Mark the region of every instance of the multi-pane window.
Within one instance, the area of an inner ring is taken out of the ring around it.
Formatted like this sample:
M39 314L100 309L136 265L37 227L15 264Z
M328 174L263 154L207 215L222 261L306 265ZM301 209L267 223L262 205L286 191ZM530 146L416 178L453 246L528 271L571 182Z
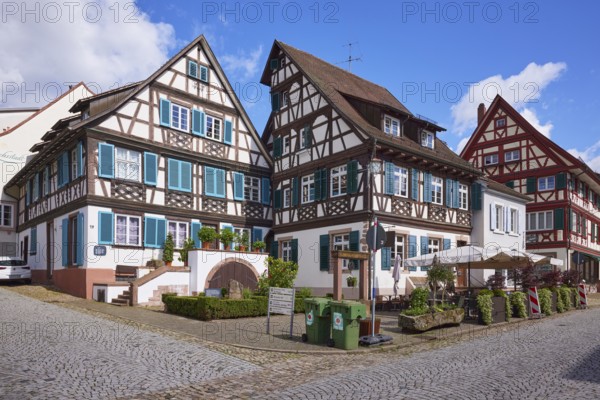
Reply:
M440 250L440 239L430 238L428 240L428 249L427 249L429 254L439 252Z
M384 119L384 131L386 134L390 134L397 137L400 135L400 128L399 130L400 125L399 120L388 116L387 115Z
M115 148L115 174L117 179L121 179L137 181L141 181L141 153L136 151L120 148Z
M309 147L311 142L311 132L309 127L304 127L306 128L303 128L300 134L300 140L299 149L301 150L305 149Z
M498 119L495 122L495 127L497 128L501 128L505 126L506 126L506 117Z
M141 217L122 215L116 215L116 227L115 244L122 245L126 245L139 246L140 244Z
M504 207L501 205L497 204L493 207L495 207L495 219L496 217L495 226L495 230L502 231L504 231Z
M431 195L432 203L438 204L442 204L442 196L443 182L442 178L438 177L432 177L431 186Z
M218 141L222 141L222 120L213 116L207 115L206 118L206 137Z
M283 194L283 207L286 208L290 207L291 205L291 189L289 188L285 188Z
M484 157L484 165L493 165L498 164L498 154L489 154Z
M398 196L404 197L408 197L408 169L400 167L394 167L394 194Z
M520 151L518 150L511 150L513 151L508 151L504 153L504 161L507 162L511 162L516 161L520 159Z
M508 232L511 234L518 234L518 210L513 208L510 208L508 212L509 212L507 222L509 225L506 230Z
M392 259L396 259L398 257L403 260L405 254L404 249L405 245L404 236L400 235L396 235L395 237L395 241L394 245L391 249L391 257Z
M333 236L333 250L336 251L345 250L349 250L349 234L339 234ZM347 269L348 268L348 264L350 260L344 259L343 262L343 269Z
M168 221L168 231L172 236L175 244L175 248L183 248L184 243L188 236L188 223L182 222Z
M302 177L302 204L313 202L315 198L315 187L314 176L313 174Z
M347 193L347 165L336 167L331 169L331 197L334 197L344 195Z
M3 227L12 227L12 223L13 207L12 205L5 204L1 204L0 207L0 226Z
M433 133L429 132L422 132L421 137L421 144L423 147L427 147L433 149L434 147L434 137Z
M459 184L459 208L465 210L469 209L468 208L468 186L464 184Z
M544 211L540 212L527 213L526 226L527 231L533 231L548 230L553 229L553 211Z
M546 177L540 178L538 180L538 190L541 191L550 190L554 190L555 186L555 177L553 176L548 176L550 177Z
M256 177L244 176L244 199L247 201L260 202L260 179Z
M291 261L292 259L292 250L291 241L282 241L280 242L281 248L281 258L285 261Z
M189 128L189 109L185 107L175 104L171 104L171 127L177 129L188 132Z

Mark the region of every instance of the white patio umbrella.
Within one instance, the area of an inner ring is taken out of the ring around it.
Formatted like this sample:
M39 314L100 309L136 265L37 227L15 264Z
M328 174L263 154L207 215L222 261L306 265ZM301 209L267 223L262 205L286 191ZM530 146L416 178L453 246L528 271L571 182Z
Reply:
M484 249L480 247L470 245L468 246L458 247L445 250L434 253L426 254L410 258L404 260L404 265L408 267L420 267L433 265L436 256L439 264L444 265L450 265L471 263L483 261L484 259Z
M394 279L394 286L393 288L394 292L394 296L398 296L398 285L400 278L401 259L400 257L396 257L392 275Z

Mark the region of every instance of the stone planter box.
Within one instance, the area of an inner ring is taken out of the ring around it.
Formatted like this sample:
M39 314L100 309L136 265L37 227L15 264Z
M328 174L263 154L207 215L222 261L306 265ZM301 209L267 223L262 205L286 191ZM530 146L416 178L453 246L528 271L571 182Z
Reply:
M492 297L492 324L496 323L505 322L506 320L506 312L505 303L507 299L503 297ZM483 320L482 315L479 311L478 316L478 323L483 325Z
M433 328L448 325L458 325L464 320L464 309L460 308L441 312L431 313L419 316L413 316L399 315L398 326L405 330L418 331L423 332Z

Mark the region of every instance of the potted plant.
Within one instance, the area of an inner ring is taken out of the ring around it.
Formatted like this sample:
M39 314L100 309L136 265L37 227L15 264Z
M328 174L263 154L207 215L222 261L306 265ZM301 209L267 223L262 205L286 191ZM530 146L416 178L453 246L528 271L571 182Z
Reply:
M165 241L163 245L163 252L162 259L167 267L170 267L172 263L174 255L174 249L175 245L172 234L170 232L167 236Z
M205 249L209 249L219 235L213 227L206 226L202 226L200 230L198 232L198 236L200 240L202 243L202 248Z
M241 251L247 251L247 250L249 246L249 237L248 232L244 231L240 234L236 232L234 239L235 242L238 246L238 250Z
M266 247L266 243L264 241L260 240L257 240L253 242L252 247L253 248L255 252L263 252Z
M180 251L180 255L178 259L179 261L184 263L184 267L188 265L188 251L194 248L194 240L190 237L188 237L185 241L183 247Z
M358 280L357 277L353 276L354 275L349 275L347 278L347 283L348 287L355 287L357 283Z
M219 236L219 240L223 243L224 247L225 250L229 250L231 246L231 242L232 242L235 236L234 232L230 229L224 229L220 232Z

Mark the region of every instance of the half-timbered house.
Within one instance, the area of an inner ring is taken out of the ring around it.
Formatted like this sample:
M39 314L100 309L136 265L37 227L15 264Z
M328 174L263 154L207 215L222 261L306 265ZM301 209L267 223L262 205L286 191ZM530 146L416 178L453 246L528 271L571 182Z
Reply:
M121 266L144 266L149 260L162 258L161 248L168 232L174 236L176 248L181 248L186 238L192 237L200 248L197 232L202 225L248 233L254 239L263 239L271 228L270 187L271 159L204 37L200 36L184 48L147 79L81 100L72 108L73 116L59 121L44 136L44 142L37 147L37 155L6 185L18 200L18 232L21 237L29 237L29 251L34 281L41 281L50 276L58 287L79 296L91 298L93 284L97 282L114 282L116 270ZM243 268L249 264L240 261L235 264ZM256 272L250 271L249 275L255 280Z
M272 112L263 135L263 141L268 144L274 158L273 193L275 239L271 249L272 255L297 261L299 269L296 285L310 287L320 295L332 288L332 268L329 255L332 250L366 250L365 234L375 216L387 231L388 239L385 247L378 253L375 287L379 294L391 294L393 289L392 267L395 259L416 256L469 242L472 218L471 185L481 173L451 151L437 135L445 130L432 121L412 113L386 89L279 41L275 41L261 79L262 83L270 87ZM422 283L426 272L405 270L399 283L401 293ZM358 293L343 280L344 294L355 298ZM344 261L344 274L352 273L353 261Z
M541 133L501 97L497 95L487 111L482 103L478 109L478 125L462 152L461 156L475 165L488 176L518 191L531 197L533 201L527 204L525 245L527 250L561 259L565 268L578 268L589 283L598 281L598 260L600 256L600 177L581 160L575 157Z

